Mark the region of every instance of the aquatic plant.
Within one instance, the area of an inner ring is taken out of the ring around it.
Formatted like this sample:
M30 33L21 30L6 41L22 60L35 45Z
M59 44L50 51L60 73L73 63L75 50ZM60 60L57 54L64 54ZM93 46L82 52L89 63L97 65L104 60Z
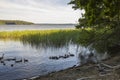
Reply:
M65 30L36 30L28 31L30 30L20 31L12 31L10 32L6 31L0 32L0 39L9 40L7 39L15 40L19 40L23 42L24 43L28 43L34 46L34 45L38 45L38 46L42 44L44 46L57 46L55 47L59 46L58 47L69 43L71 41L73 43L77 43L78 41L78 39L80 35L81 30L67 29Z
M91 43L96 43L92 46L95 48L100 51L106 51L108 46L109 47L112 43L113 42L114 44L114 39L112 39L108 42L104 42L107 40L102 40L100 39L105 39L107 35L112 33L112 31L107 31L107 33L105 34L104 33L105 31L107 29L101 29L97 30L90 28L87 28L83 29L73 29L57 30L33 30L17 31L12 31L10 32L6 31L0 32L0 39L8 40L10 39L15 40L19 40L23 42L23 44L31 44L31 46L39 47L40 45L44 47L48 46L59 47L66 45L68 45L70 42L76 44L80 44L84 46L87 46L93 44ZM104 36L101 37L101 35L103 35L103 34L105 35ZM96 41L98 42L95 42Z

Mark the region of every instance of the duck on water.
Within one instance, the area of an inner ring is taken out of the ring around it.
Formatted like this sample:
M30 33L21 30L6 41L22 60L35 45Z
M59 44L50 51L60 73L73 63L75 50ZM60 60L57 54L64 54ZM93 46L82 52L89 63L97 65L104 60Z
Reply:
M69 52L68 54L57 56L50 56L49 59L52 59L57 60L61 58L65 59L71 57L75 56L76 55L72 54Z

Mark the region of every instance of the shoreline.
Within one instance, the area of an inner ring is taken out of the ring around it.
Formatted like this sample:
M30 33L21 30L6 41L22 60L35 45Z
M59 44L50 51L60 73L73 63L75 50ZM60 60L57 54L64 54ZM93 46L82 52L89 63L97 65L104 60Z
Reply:
M119 80L120 78L120 55L112 57L109 59L101 61L103 62L101 63L106 64L101 66L101 67L105 68L105 71L101 72L100 71L98 67L98 64L88 63L85 64L80 66L74 67L74 66L70 68L63 70L61 70L57 72L53 72L46 75L38 76L27 79L22 79L25 80L99 80L97 79L106 80ZM110 67L117 67L116 69L108 68Z

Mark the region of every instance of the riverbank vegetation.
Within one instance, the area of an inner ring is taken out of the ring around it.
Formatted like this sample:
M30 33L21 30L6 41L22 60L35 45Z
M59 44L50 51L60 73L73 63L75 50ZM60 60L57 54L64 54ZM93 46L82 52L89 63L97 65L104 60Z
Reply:
M49 46L60 47L64 45L69 44L69 42L82 45L84 46L88 46L99 40L100 40L99 43L93 46L95 48L99 51L103 52L107 50L106 49L102 44L106 45L105 42L103 44L100 39L101 39L101 35L105 34L104 33L105 30L106 32L106 29L102 29L96 30L92 28L86 28L84 29L74 29L58 30L32 30L28 31L30 30L22 31L4 31L0 32L0 39L8 40L12 39L10 40L19 40L25 43L28 43L32 45L33 46L38 46L42 44L44 46ZM112 33L111 29L110 31L107 31L107 34L105 35L107 35ZM102 36L103 40L106 36ZM111 41L110 39L109 44Z
M0 25L29 25L34 23L31 22L23 21L17 20L0 20Z
M82 34L82 30L77 30L72 29L68 30L39 30L23 31L17 31L5 32L7 31L0 32L0 39L8 40L9 39L16 40L20 40L26 43L29 43L33 45L38 45L42 43L43 44L49 46L49 45L52 46L61 46L66 44L70 41L74 42L72 43L77 43L78 41L78 37L79 39L80 34Z
M83 28L83 27L85 28L90 27L94 29L99 32L100 29L105 29L103 34L99 35L101 36L96 36L96 38L99 38L92 41L95 41L93 42L93 46L99 46L98 48L104 47L101 49L104 50L104 49L108 52L113 53L111 54L115 53L113 54L120 52L120 35L119 37L120 31L120 5L119 7L120 1L118 0L110 0L112 1L108 0L70 0L72 1L68 4L72 4L74 9L84 10L84 13L82 14L82 18L78 19L79 23L76 27L77 28Z

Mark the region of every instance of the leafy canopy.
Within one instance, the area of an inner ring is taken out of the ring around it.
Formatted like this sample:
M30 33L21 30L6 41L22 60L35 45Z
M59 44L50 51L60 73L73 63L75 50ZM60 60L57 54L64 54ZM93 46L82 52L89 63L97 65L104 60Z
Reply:
M89 27L100 27L98 26L103 27L101 26L107 27L105 26L115 27L115 26L117 27L119 25L120 21L120 8L119 3L120 5L120 0L70 0L72 1L68 4L73 4L73 8L76 9L80 9L80 10L82 9L86 12L82 15L84 16L80 19L79 18L79 22L80 26Z
M104 47L108 47L115 46L116 44L120 46L120 35L119 37L120 33L120 0L70 0L72 1L68 4L72 4L73 5L72 8L81 10L84 10L85 12L86 13L82 14L82 18L79 19L79 24L75 27L79 28L83 27L87 28L85 27L90 27L96 30L101 29L103 29L104 33L99 36L95 38L97 38L99 39L96 39L97 43L96 44L102 45L103 43ZM95 41L95 40L91 39L94 41Z

